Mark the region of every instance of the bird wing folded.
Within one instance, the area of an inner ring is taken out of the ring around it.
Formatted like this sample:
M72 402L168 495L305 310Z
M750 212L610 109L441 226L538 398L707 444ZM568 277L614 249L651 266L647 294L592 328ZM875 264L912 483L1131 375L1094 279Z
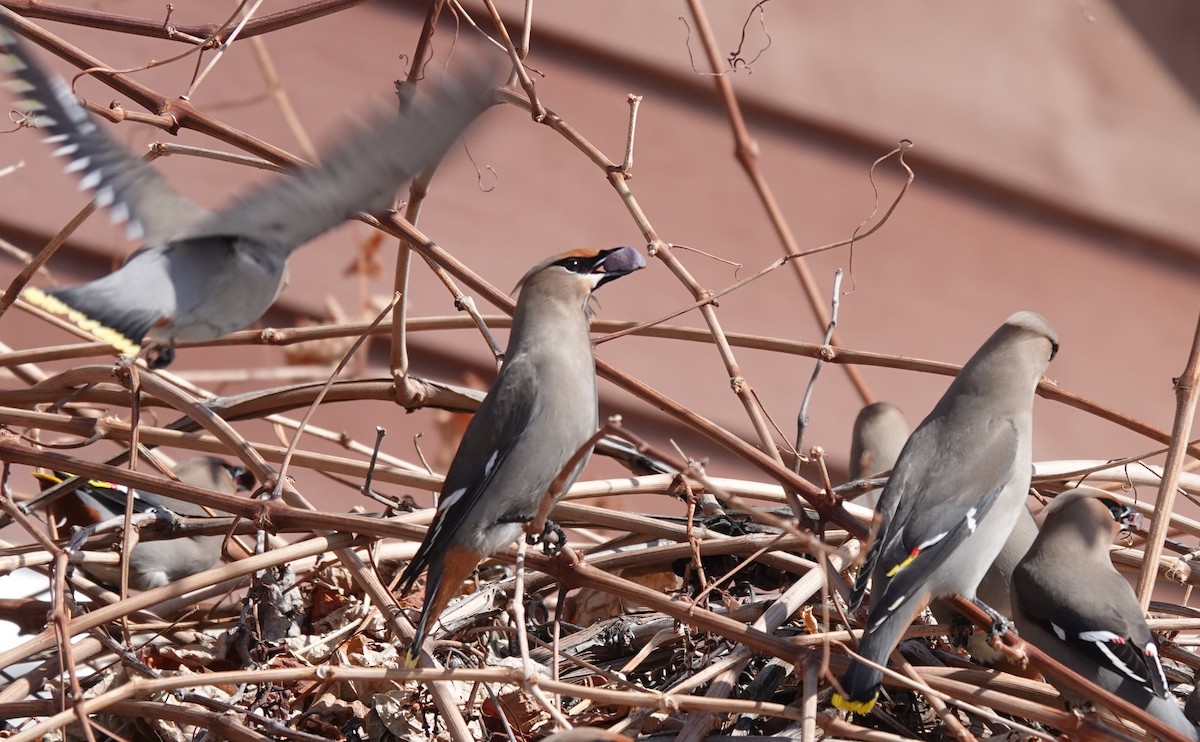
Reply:
M939 440L940 420L915 431L908 445L927 447L929 457L918 471L908 464L914 457L902 455L878 506L884 521L855 589L855 599L860 598L868 577L873 577L872 603L888 607L888 612L899 608L983 521L1011 478L1017 447L1017 430L1007 421L990 421L978 437L981 447L971 455L977 466L968 468L953 465L958 454L954 447Z
M526 357L518 356L507 361L501 376L476 413L464 436L463 442L446 477L436 514L430 526L432 535L423 540L420 550L410 562L400 580L403 592L407 592L429 562L431 555L441 553L451 537L460 529L479 505L489 484L504 465L509 455L518 444L534 413L534 394L530 393L538 384L536 368Z

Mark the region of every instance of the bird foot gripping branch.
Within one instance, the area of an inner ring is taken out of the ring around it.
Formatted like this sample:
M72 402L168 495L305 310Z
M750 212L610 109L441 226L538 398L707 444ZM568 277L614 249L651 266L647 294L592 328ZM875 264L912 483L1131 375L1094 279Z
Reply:
M1025 650L1025 642L1020 639L1014 627L1011 631L988 636L990 645L995 651L1000 653L1015 666L1023 670L1028 666L1029 660L1028 655Z
M526 541L527 545L536 545L540 543L544 554L549 557L556 556L567 544L567 536L565 530L554 521L546 520L541 535L526 534Z

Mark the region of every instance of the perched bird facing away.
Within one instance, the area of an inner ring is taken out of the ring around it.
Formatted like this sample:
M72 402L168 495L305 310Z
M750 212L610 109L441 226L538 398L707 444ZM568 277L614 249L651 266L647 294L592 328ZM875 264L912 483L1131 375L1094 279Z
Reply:
M976 587L1002 547L1024 506L1032 474L1032 405L1035 387L1057 350L1056 332L1044 318L1032 312L1018 312L1007 319L964 366L933 410L909 438L882 493L877 511L880 524L851 600L852 608L860 601L869 576L873 593L859 655L883 666L905 629L931 599L957 594L974 601ZM831 702L838 708L859 713L869 712L878 695L883 673L854 660L841 681L843 693L835 693ZM987 609L999 626L1002 619L994 610Z
M209 569L219 558L223 536L211 535L137 542L128 558L129 586L139 590L149 590ZM50 505L50 514L57 522L83 527L124 515L126 500L132 492L124 486L100 481L90 481ZM230 465L218 458L205 456L187 459L171 469L183 483L231 496L239 489L248 489L254 480L244 469ZM208 516L204 508L192 503L133 489L133 513L167 510L182 516ZM111 587L120 585L121 571L120 565L88 565L81 568L94 579ZM36 473L36 477L46 483L56 484L67 476Z
M1029 550L1038 534L1037 523L1027 507L1022 507L1015 526L995 559L987 569L976 590L977 598L1007 618L1013 618L1012 595L1013 570ZM966 638L966 649L975 659L984 664L994 665L1006 656L994 648L985 634L975 631ZM954 624L967 621L943 601L934 601L929 608L940 624Z
M862 408L857 415L852 432L849 471L850 481L873 477L891 470L910 434L910 430L901 410L893 404L886 402L875 402ZM878 502L879 489L864 492L855 498L862 505L875 508Z
M175 341L207 341L250 326L267 310L283 287L287 259L294 250L363 210L379 211L389 206L398 186L441 157L448 147L486 106L486 79L477 65L462 79L443 78L419 91L403 116L381 116L325 153L319 166L301 168L214 214L179 195L151 166L122 147L82 109L66 83L40 69L14 35L6 17L0 14L0 53L32 123L50 133L46 140L59 146L54 154L70 158L67 171L81 173L81 187L94 190L96 203L109 207L114 221L127 221L132 238L143 238L143 245L118 270L96 281L60 289L27 288L21 295L31 303L67 318L127 354L134 355L145 336L158 346L148 359L152 367L166 366L173 358Z
M1134 510L1106 497L1102 491L1078 489L1062 493L1048 506L1041 532L1026 556L1013 573L1015 620L1020 636L1085 678L1150 713L1193 740L1200 739L1197 729L1170 695L1154 637L1146 623L1134 591L1114 567L1109 556L1114 536L1137 516ZM1057 686L1064 697L1075 704L1090 701L1067 687Z
M428 566L424 602L407 662L414 665L425 638L449 601L459 593L463 582L481 561L514 541L536 515L555 478L598 429L597 391L593 352L589 334L589 298L599 286L646 266L643 257L634 247L601 250L578 250L552 257L533 267L523 278L503 367L467 428L445 479L435 516L418 551L400 578L401 591L407 593ZM568 475L563 491L576 479L588 459L586 454Z

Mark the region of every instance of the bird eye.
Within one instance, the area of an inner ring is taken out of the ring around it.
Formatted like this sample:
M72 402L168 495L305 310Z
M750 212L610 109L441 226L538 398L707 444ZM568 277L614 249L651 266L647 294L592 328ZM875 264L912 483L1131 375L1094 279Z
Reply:
M563 267L572 272L578 272L583 265L582 259L576 257L572 257L562 262Z
M239 489L247 491L253 491L258 483L253 474L243 467L239 466L225 464L225 467Z
M1109 510L1111 515L1115 521L1125 527L1135 526L1140 517L1136 509L1108 498L1098 498Z

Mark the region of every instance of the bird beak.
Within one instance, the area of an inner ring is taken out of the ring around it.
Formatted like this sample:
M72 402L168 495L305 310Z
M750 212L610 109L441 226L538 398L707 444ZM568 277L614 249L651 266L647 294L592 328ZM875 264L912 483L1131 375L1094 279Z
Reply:
M1119 517L1118 520L1124 530L1138 530L1142 528L1143 518L1140 512L1131 507L1125 507Z
M1120 526L1122 531L1133 531L1141 528L1143 519L1141 515L1136 509L1132 507L1108 498L1102 498L1102 502L1108 507L1113 518Z
M636 248L625 246L604 251L600 254L599 259L593 266L590 272L601 277L596 282L596 289L611 281L645 267L646 263L644 258Z

